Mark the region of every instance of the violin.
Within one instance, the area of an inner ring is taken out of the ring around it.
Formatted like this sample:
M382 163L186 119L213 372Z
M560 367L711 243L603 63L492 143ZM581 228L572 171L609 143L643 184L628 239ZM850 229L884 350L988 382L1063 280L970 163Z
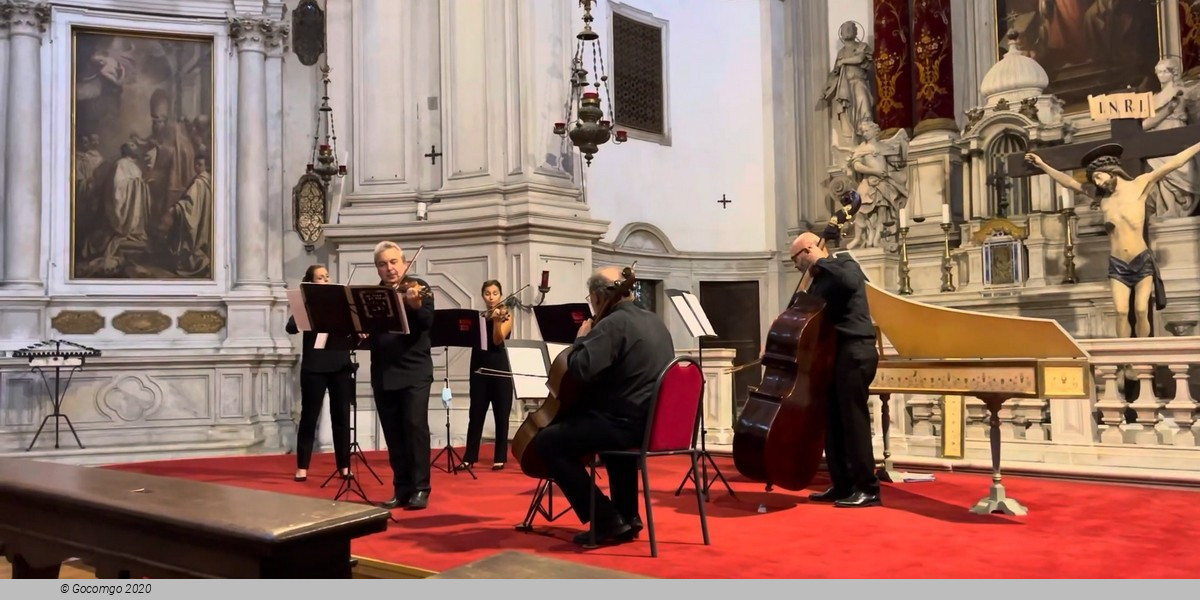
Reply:
M433 293L430 288L416 281L408 281L406 282L402 282L395 288L401 293L406 294L409 289L416 288L423 300L429 300L433 299Z
M499 303L493 307L481 312L481 316L499 323L503 323L509 321L512 317L512 316L507 304Z

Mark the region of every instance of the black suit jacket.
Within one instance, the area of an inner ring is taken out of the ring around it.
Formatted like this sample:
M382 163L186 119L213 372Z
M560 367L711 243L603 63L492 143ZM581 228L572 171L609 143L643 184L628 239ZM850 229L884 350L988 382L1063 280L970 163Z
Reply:
M406 312L410 334L383 333L371 335L370 346L372 386L377 389L396 390L433 384L433 364L431 354L430 333L434 319L434 300L431 296L423 300L422 308L414 310L401 299L401 304ZM416 278L406 277L401 283L414 281L427 287L426 282Z
M304 371L326 373L339 371L350 367L352 363L349 350L327 350L314 348L317 333L306 330L303 334L303 350L301 368ZM289 317L285 330L290 334L300 333L293 317Z

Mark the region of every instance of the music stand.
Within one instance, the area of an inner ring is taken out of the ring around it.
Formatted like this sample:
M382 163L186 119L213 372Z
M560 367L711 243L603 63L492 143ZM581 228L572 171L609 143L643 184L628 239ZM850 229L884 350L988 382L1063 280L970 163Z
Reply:
M703 370L703 352L702 339L718 337L696 296L689 291L672 289L666 291L671 304L680 316L692 337L697 338L698 362ZM700 475L703 480L702 490L705 499L709 500L709 489L713 483L719 479L723 483L730 495L736 497L733 490L706 448L706 430L704 413L707 411L702 407L700 414L700 449L701 459L699 463L701 471ZM678 497L689 479L695 481L695 465L688 470L675 493ZM710 464L714 471L714 478L709 481L707 468Z
M568 303L570 304L534 306L533 312L544 342L558 344L572 345L583 322L592 316L591 306L587 303Z
M491 341L487 338L485 318L477 311L468 309L437 309L435 313L431 333L431 345L444 347L444 384L443 403L445 411L446 445L431 459L431 464L443 472L457 474L459 470L456 466L465 462L452 446L450 412L452 398L449 392L449 364L448 353L449 347L458 347L487 350ZM443 469L437 462L445 453L448 466ZM473 479L478 479L469 464L465 469Z
M287 295L290 305L299 306L301 310L292 310L298 329L318 333L314 348L346 350L355 351L363 342L362 333L409 332L407 317L398 293L394 289L382 286L351 286L303 283L298 290L288 290ZM347 493L353 492L368 504L372 504L354 473L356 458L382 485L382 481L369 464L357 441L357 401L352 395L351 431L352 437L350 461L351 477L344 477L333 500L338 500ZM322 486L328 483L334 475L330 475ZM355 375L358 366L356 361L354 365Z

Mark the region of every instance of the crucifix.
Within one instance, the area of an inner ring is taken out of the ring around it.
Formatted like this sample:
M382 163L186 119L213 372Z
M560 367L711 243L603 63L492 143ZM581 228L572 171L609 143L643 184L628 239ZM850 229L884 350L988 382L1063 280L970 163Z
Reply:
M723 209L727 208L727 204L731 203L733 201L726 199L726 194L722 194L722 199L716 201L721 204Z
M431 149L430 153L425 153L427 154L422 155L431 159L431 164L436 165L436 158L442 156L442 153L436 151L436 146L431 145Z
M1001 218L1006 218L1009 206L1008 191L1013 185L1005 167L1004 161L997 161L995 172L987 177L987 184L995 189L997 201L997 216Z
M1143 131L1141 119L1112 119L1109 139L1032 149L1050 166L1060 170L1070 171L1082 168L1081 161L1088 152L1104 143L1119 143L1124 149L1121 158L1121 166L1126 172L1135 177L1145 172L1144 160L1174 155L1200 140L1200 125L1189 126L1150 132ZM1007 156L1007 171L1010 177L1025 177L1043 174L1040 169L1024 160L1024 153L1017 152Z

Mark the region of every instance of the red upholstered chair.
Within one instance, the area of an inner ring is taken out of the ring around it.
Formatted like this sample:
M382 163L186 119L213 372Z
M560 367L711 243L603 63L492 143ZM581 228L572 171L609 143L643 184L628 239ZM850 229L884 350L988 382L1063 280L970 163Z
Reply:
M672 361L659 376L656 392L651 402L646 432L640 448L622 451L611 451L600 453L600 459L616 456L635 456L642 475L642 490L652 557L657 557L656 539L651 504L649 476L646 461L653 456L690 455L693 472L697 472L700 453L696 446L705 382L699 363L689 357L680 357ZM710 544L701 486L693 476L704 543ZM595 500L594 496L590 503L592 545L594 546ZM596 467L599 461L593 461L590 469L593 486L596 480Z

